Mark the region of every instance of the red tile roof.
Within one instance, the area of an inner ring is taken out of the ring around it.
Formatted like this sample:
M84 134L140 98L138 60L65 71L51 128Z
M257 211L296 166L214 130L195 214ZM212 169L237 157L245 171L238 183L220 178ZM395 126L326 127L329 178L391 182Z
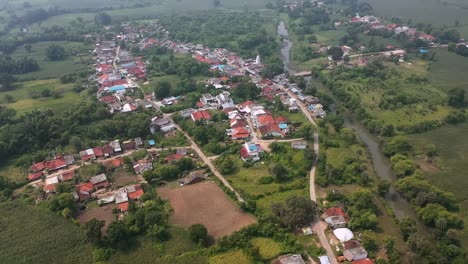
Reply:
M347 216L345 212L342 208L338 207L332 207L328 209L327 209L325 213L325 214L327 217L334 216L344 216L342 217L347 218Z
M231 80L227 77L225 76L221 77L218 79L221 81L226 81Z
M94 186L96 189L105 188L111 185L109 183L106 179L106 181L100 182L94 185Z
M117 98L116 97L112 95L107 95L109 96L104 96L99 99L102 102L106 104L109 104L117 102Z
M107 87L110 87L118 85L124 85L128 84L127 80L125 79L118 79L116 80L110 81L106 81L101 85L100 90L102 90Z
M233 129L231 136L234 139L244 139L249 137L250 135L249 131L246 129L242 127L238 127L238 128Z
M94 189L94 185L90 182L86 182L88 183L84 183L76 185L76 189L84 192L92 192Z
M62 158L59 158L49 161L46 162L46 166L48 170L58 170L58 169L66 167L67 165L64 159Z
M248 100L249 101L246 101L240 104L239 106L242 108L244 108L251 105L256 104L252 101Z
M40 162L39 162L32 165L32 168L33 172L36 172L44 170L46 168L45 163L44 161Z
M275 119L270 115L262 115L257 117L258 126L260 127L266 125L270 125L275 124Z
M75 175L75 171L74 170L70 170L72 171L69 171L62 173L62 181L68 181L73 179Z
M280 117L276 117L275 120L277 124L286 123L288 123L289 120L285 117L283 116L278 116Z
M122 202L124 203L117 204L118 209L119 209L123 212L127 212L129 207L129 203L127 202Z
M136 192L128 192L128 198L132 200L136 200L140 198L144 193L144 191L139 183L138 185L134 185L135 191Z
M277 124L266 124L268 125L264 125L260 127L259 128L259 129L262 135L266 135L271 133L276 132L284 136L283 132L282 131Z
M174 154L173 154L166 157L165 160L166 162L171 163L175 161L177 161L183 158L184 156L180 154L176 154L178 153Z
M247 159L251 156L249 155L248 151L245 146L240 149L240 154L242 158Z
M111 164L116 167L120 167L121 166L125 163L124 162L123 158L119 157L120 158L117 158L113 160L112 160Z
M43 173L44 172L40 171L29 175L28 178L28 180L32 181L40 179L42 177Z
M48 184L50 185L45 185L43 188L44 191L49 192L55 192L56 190L56 184Z
M93 148L93 150L95 157L100 157L104 156L104 155L103 151L101 147L95 147L97 148Z
M194 121L209 120L211 119L211 114L206 110L202 110L200 111L194 112L191 114L192 118Z

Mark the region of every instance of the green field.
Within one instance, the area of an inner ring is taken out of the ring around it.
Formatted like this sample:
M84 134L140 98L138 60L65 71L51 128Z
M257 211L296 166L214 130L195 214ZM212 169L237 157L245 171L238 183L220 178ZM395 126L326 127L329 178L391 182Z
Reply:
M268 260L272 259L280 254L283 250L281 243L275 241L269 238L258 237L251 240L252 245L253 245L259 249L259 254L262 258L263 259Z
M466 190L468 187L468 180L466 176L468 169L468 157L467 153L468 147L468 123L455 126L447 126L425 133L411 136L412 142L418 152L423 153L423 147L429 143L435 144L440 158L437 162L437 169L433 170L425 170L424 176L437 186L447 191L454 193L460 204L460 213L466 223L468 223L468 193ZM464 229L460 235L465 247L468 246L468 230Z
M72 91L73 84L63 84L57 79L50 79L46 80L42 80L23 82L15 85L16 90L0 92L0 100L7 106L16 110L18 115L22 114L22 113L31 111L35 109L50 109L58 111L66 110L73 104L77 103L80 99L80 95ZM60 98L49 97L45 98L41 97L41 92L46 89L49 89L52 93L56 92L60 94ZM7 94L14 98L15 102L11 103L7 103L4 99Z
M231 251L214 256L209 259L209 264L224 264L229 263L244 264L248 264L252 263L252 260L241 250L235 250Z
M31 44L31 52L27 52L23 47L19 47L11 56L15 58L27 57L35 59L38 63L40 68L39 71L23 74L16 76L20 79L28 80L29 79L41 79L56 78L66 74L73 73L88 68L91 62L91 55L84 56L81 58L75 55L89 52L90 47L78 42L54 41L44 41ZM69 55L64 61L51 61L47 59L45 53L47 48L52 44L56 44L65 48Z
M6 202L0 204L0 234L2 242L0 249L0 258L2 263L77 263L92 263L91 247L85 243L85 236L83 230L62 217L43 210L36 207L22 205L18 202Z
M435 50L436 54L437 52L436 58L437 60L430 65L429 70L429 77L431 81L435 86L440 88L445 91L454 88L465 88L468 94L468 75L466 71L468 67L468 58L440 49Z

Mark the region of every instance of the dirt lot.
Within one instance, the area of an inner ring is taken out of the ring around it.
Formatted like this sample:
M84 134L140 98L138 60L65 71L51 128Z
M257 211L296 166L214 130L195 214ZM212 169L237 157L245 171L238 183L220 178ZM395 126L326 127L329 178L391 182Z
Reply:
M113 204L104 205L104 206L87 209L84 213L80 214L78 217L80 223L83 224L92 219L95 218L99 220L104 220L105 222L105 226L103 227L103 231L106 231L109 224L114 221L114 216L112 211L115 206L115 204L111 203Z
M256 219L249 214L242 212L240 208L231 200L224 193L214 182L203 182L174 189L166 188L162 188L158 189L158 194L164 199L168 199L175 212L171 218L171 222L186 227L199 223L204 225L208 230L209 235L216 239L218 239L240 229L245 226L255 223Z
M115 186L120 187L121 187L125 186L129 184L138 182L139 180L137 176L127 172L123 171L115 171L113 175L114 181L113 181Z

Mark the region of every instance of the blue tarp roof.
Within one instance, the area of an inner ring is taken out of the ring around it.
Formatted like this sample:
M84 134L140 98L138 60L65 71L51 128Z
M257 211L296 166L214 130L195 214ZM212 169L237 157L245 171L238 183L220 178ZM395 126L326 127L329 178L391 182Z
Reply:
M288 125L283 123L281 124L279 124L279 128L282 129L287 129L288 127Z
M113 86L109 88L109 91L113 92L115 91L124 90L125 88L125 86L123 85L115 85L117 86Z
M155 141L153 140L149 140L148 143L150 146L154 146L155 145Z
M422 53L427 53L430 51L423 49L419 49L419 52Z

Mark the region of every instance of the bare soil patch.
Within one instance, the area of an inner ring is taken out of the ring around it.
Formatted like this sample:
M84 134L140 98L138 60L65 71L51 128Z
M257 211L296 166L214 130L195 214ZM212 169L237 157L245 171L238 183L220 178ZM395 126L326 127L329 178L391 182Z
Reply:
M128 185L132 183L136 183L140 180L139 179L136 175L123 171L116 171L113 175L114 180L113 181L115 186L120 186L122 187Z
M161 188L156 192L164 199L169 200L174 211L170 221L175 224L177 224L187 228L194 224L202 224L207 228L209 235L216 239L230 234L248 225L255 223L256 219L251 215L244 212L231 200L226 195L214 182L203 182L174 189L166 188Z
M86 211L80 214L78 217L80 224L83 224L94 218L98 220L104 220L105 222L105 226L103 227L103 231L107 231L107 229L110 223L114 221L114 217L113 210L115 208L115 204L108 204L103 206L94 208L86 209Z
M434 160L433 158L431 163L430 160L426 160L426 158L424 157L418 156L415 160L416 163L423 171L431 173L436 173L440 172L439 168L437 168L435 158Z

